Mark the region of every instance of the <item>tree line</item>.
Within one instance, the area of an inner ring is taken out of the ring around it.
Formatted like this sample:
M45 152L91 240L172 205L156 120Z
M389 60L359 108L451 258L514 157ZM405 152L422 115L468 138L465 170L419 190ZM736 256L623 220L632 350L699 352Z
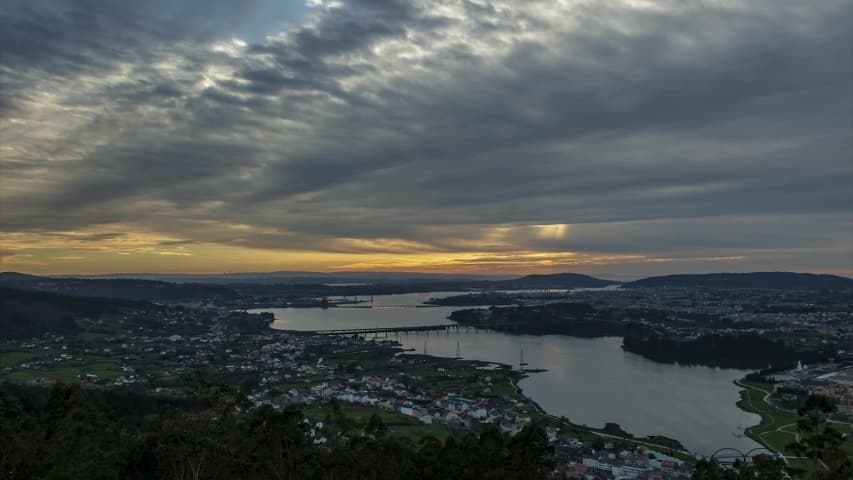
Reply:
M239 391L226 386L200 383L192 387L192 404L164 405L155 415L118 415L101 392L85 389L77 385L56 384L47 393L18 388L0 388L0 477L8 480L41 479L59 480L158 479L186 480L255 479L323 479L515 479L522 480L547 478L553 469L551 450L543 429L532 425L513 437L492 428L457 439L451 437L443 442L428 436L416 442L390 433L379 416L374 415L363 426L346 416L334 401L316 437L307 434L316 427L297 409L277 411L268 406L251 408ZM314 439L325 438L325 444L317 444Z
M0 384L0 478L7 480L41 479L56 480L168 479L177 480L275 479L284 480L309 479L325 480L366 479L526 480L556 478L552 451L544 431L535 423L512 437L494 427L442 442L430 435L415 441L391 433L378 414L361 423L345 415L336 401L331 401L321 428L293 407L279 412L268 406L252 408L237 388L197 377L188 379L188 399L172 400L85 389L76 384L57 384L49 389ZM798 441L788 448L812 465L810 471L794 470L777 457L759 456L752 462L726 467L704 459L696 465L694 480L775 480L789 475L822 480L848 480L853 477L853 465L842 448L844 437L827 423L826 417L835 407L825 397L811 397L801 410Z

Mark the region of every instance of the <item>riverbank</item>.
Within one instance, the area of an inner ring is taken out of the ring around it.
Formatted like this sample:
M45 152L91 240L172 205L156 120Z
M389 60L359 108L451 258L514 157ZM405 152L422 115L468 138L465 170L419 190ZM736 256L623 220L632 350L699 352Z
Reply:
M744 434L784 460L788 466L808 471L812 470L811 462L806 459L798 457L786 449L787 446L799 439L796 423L798 418L795 413L782 410L771 404L767 400L772 392L772 384L767 383L751 382L743 380L735 380L735 384L744 389L740 392L741 400L737 402L738 407L745 411L758 414L761 418L760 423L746 429Z
M799 417L796 412L779 408L770 402L769 398L773 391L773 384L749 381L741 379L733 382L744 390L740 391L741 399L736 405L744 411L758 414L761 418L760 423L746 429L745 434L782 458L790 466L811 472L812 464L808 459L797 456L786 447L800 439L797 424ZM833 426L843 433L853 435L853 427L849 424L834 424ZM853 438L849 436L843 447L853 459Z
M464 360L412 353L401 351L401 355L411 358L416 358L426 362L436 369L442 368L448 375L452 370L474 368L483 374L487 371L491 377L495 371L500 374L491 380L492 393L504 397L512 404L511 408L530 414L532 418L542 420L547 424L570 432L572 436L584 441L594 441L604 439L625 442L632 445L642 445L660 453L694 464L697 458L683 447L678 440L659 435L638 438L622 429L618 424L610 422L600 429L572 423L568 419L549 413L538 403L524 392L517 382L524 378L528 378L530 373L535 374L546 371L516 370L509 365L498 362L487 362L475 360ZM508 383L512 390L508 391L501 387L504 382ZM453 395L452 391L443 389L442 394ZM441 382L433 384L435 388L443 388ZM533 412L528 412L527 405L532 407Z
M536 410L538 414L559 426L568 429L582 440L587 441L597 439L604 439L617 440L648 447L657 452L674 457L692 464L696 462L696 457L685 449L681 443L676 440L661 436L655 437L665 439L671 445L664 445L660 443L652 443L650 437L637 438L621 429L620 425L613 423L607 423L604 429L597 429L573 423L564 417L559 417L548 412L534 400L526 395L518 384L518 380L528 377L525 375L511 380L511 384L518 394L526 399ZM607 433L608 428L614 431L614 433ZM616 430L622 434L615 434Z
M387 339L397 341L413 351L448 358L461 357L516 366L521 362L528 363L527 369L541 368L549 370L518 382L525 393L553 415L569 417L575 424L602 427L608 422L617 423L627 431L642 436L658 433L679 440L691 451L707 456L724 445L746 450L758 445L747 437L733 438L733 434L742 433L738 426L758 423L758 418L743 412L735 406L739 389L731 382L748 372L661 364L621 350L621 338L582 338L559 335L516 335L473 329L438 333L433 332L389 334ZM376 297L373 302L386 308L360 309L292 309L275 311L274 328L289 331L327 329L388 328L439 324L454 311L454 307L411 308L426 299L422 296Z
M623 338L622 349L656 362L690 366L694 365L730 369L761 369L769 363L776 366L795 365L798 360L810 364L826 361L837 349L834 343L826 341L801 348L799 340L783 330L769 335L755 333L756 325L742 326L738 322L708 314L699 315L665 309L655 310L641 310L626 306L618 309L606 303L594 304L595 298L588 302L576 301L523 306L463 309L453 311L448 318L462 325L512 334L541 335L562 335L585 338L618 336ZM472 301L470 296L445 298L450 304Z

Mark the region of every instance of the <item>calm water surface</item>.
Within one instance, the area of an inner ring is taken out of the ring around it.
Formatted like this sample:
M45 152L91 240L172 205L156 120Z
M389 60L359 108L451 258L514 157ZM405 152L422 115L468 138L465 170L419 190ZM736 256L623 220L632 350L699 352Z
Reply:
M743 376L746 371L660 364L621 350L621 338L585 339L554 335L537 336L511 335L495 332L457 332L389 335L406 347L437 356L455 356L458 346L463 358L512 364L517 369L522 349L529 368L544 368L547 372L532 374L520 382L520 387L549 413L566 417L576 423L600 428L606 422L617 422L627 431L639 436L659 434L678 439L690 450L707 455L722 447L733 447L744 451L759 445L742 435L744 428L758 423L759 417L736 408L739 389L731 381ZM296 330L391 327L452 323L445 318L458 307L412 308L429 298L449 295L455 292L435 292L427 294L373 296L373 308L287 309L265 309L276 313L274 328Z

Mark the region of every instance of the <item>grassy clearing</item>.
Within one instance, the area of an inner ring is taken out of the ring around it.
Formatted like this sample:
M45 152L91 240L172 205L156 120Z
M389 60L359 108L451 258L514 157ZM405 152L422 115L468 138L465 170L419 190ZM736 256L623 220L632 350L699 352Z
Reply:
M15 383L29 383L41 379L65 382L73 382L79 380L76 373L66 369L56 369L51 371L37 370L22 370L13 372L3 377L3 380Z
M766 432L760 436L764 441L784 452L787 455L793 455L793 452L788 451L787 446L795 442L797 438L795 434L779 430L781 431L774 431Z
M513 386L508 380L504 381L500 381L492 383L492 388L494 393L499 396L514 397L518 396L517 390Z
M746 433L754 435L761 435L767 432L775 431L790 424L796 424L798 417L796 414L784 411L764 401L767 392L771 391L772 386L763 384L755 384L743 382L748 388L740 392L741 396L741 401L737 404L741 409L761 415L761 421L759 425L748 429Z
M786 456L796 456L793 452L787 449L787 446L796 441L798 415L778 408L764 400L768 392L772 391L772 385L749 382L740 382L748 388L741 391L741 400L737 405L744 410L761 415L761 424L746 430L746 435L773 450L781 453ZM788 458L789 465L809 471L813 468L812 463L804 459ZM849 436L841 447L853 458L853 436ZM853 433L853 426L846 424L834 424L833 427L846 434Z
M342 405L340 410L349 418L355 421L357 426L364 427L373 414L377 414L388 428L389 434L408 438L415 442L428 435L433 436L442 442L452 435L446 426L439 424L424 424L412 417L378 408L347 405ZM325 405L302 410L303 414L309 418L322 421L329 410Z
M44 356L43 352L29 351L9 351L0 353L0 368L15 367L29 360L35 359Z
M28 383L40 378L60 382L74 382L79 380L83 375L88 374L96 375L99 379L112 380L121 375L121 368L115 361L95 357L59 363L42 369L31 369L14 371L3 377L4 380L20 383Z
M383 422L389 425L394 424L409 424L413 422L412 418L398 413L378 408L347 405L342 405L341 410L347 417L353 420L358 424L366 424L371 416L375 414L379 415ZM317 420L323 420L329 411L328 406L321 406L301 410L305 416Z
M835 423L837 424L833 424L836 429L842 433L850 435L853 435L853 425L849 424L841 423Z

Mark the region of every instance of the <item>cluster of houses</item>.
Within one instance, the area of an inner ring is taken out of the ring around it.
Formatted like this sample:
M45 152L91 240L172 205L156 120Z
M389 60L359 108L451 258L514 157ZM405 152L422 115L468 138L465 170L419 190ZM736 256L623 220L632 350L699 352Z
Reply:
M494 397L467 398L440 392L422 392L410 390L402 380L403 376L401 372L396 376L361 376L350 378L346 382L334 381L311 384L298 388L292 388L273 397L262 391L250 397L257 404L270 404L277 408L284 408L291 405L311 405L321 403L333 398L349 404L378 408L413 418L424 424L443 424L457 428L473 429L483 424L493 424L499 426L502 431L515 434L531 422L531 416L524 411L511 408L502 408ZM315 371L315 367L309 367L308 372ZM485 377L484 381L489 384L489 378Z
M853 312L850 308L849 292L807 292L776 290L737 290L689 288L649 289L622 289L573 292L572 300L585 302L599 308L615 312L626 311L652 311L658 319L661 312L665 313L666 323L648 317L648 323L658 323L661 328L672 330L674 337L697 336L712 330L725 333L749 332L773 336L802 344L832 343L853 345ZM694 320L699 317L727 322L729 326L715 325L698 326Z
M828 363L808 366L798 362L797 368L773 376L779 382L774 385L774 395L770 398L782 408L795 409L802 404L809 395L822 395L828 397L838 409L832 416L833 420L848 422L853 421L853 364Z
M82 383L101 388L135 385L162 394L173 393L167 379L176 379L179 374L201 367L220 374L253 375L260 379L248 398L256 405L269 404L279 409L292 405L316 405L334 398L343 403L380 409L410 418L420 423L445 425L452 430L475 431L486 425L494 425L512 436L530 423L532 406L516 396L494 394L493 374L485 371L476 377L476 390L452 392L431 387L428 380L389 365L380 373L367 374L357 361L352 371L343 372L340 365L324 363L323 359L306 353L310 348L333 349L362 348L366 345L362 339L289 334L271 331L262 335L243 334L207 323L205 330L187 328L187 324L204 324L201 320L181 311L161 317L158 328L140 328L131 316L124 318L128 327L112 336L103 336L97 341L84 341L56 336L47 336L17 345L23 349L56 352L41 358L7 368L6 373L22 369L49 371L72 361L79 363L84 358L109 360L114 367L109 373L89 371L82 365L79 378ZM567 478L602 479L684 479L690 467L679 460L641 449L629 450L606 443L596 449L580 440L561 435L556 427L549 426L545 431L557 454L559 473ZM316 444L325 444L323 422L306 420L309 424L308 433ZM452 375L443 368L432 366L432 374L440 377ZM375 342L371 348L394 348L393 342ZM390 362L406 363L396 358Z
M565 472L566 478L614 480L687 480L692 476L693 470L690 466L681 460L656 452L645 449L642 446L635 450L615 450L612 444L606 444L602 450L585 453L568 461Z
M353 377L344 383L323 382L299 389L294 388L272 399L255 396L256 404L271 404L279 409L294 404L316 404L334 398L348 404L379 408L413 418L424 424L442 424L463 429L477 429L486 424L498 425L503 432L513 435L532 422L529 415L514 408L498 408L490 398L469 398L440 394L430 395L409 391L399 378L371 376ZM566 478L613 480L664 480L689 479L692 473L691 465L679 459L650 450L639 444L632 447L611 441L597 442L595 447L579 439L563 436L556 427L548 426L545 433L555 450L559 476ZM322 422L314 422L308 433L318 445L327 441L322 435Z

